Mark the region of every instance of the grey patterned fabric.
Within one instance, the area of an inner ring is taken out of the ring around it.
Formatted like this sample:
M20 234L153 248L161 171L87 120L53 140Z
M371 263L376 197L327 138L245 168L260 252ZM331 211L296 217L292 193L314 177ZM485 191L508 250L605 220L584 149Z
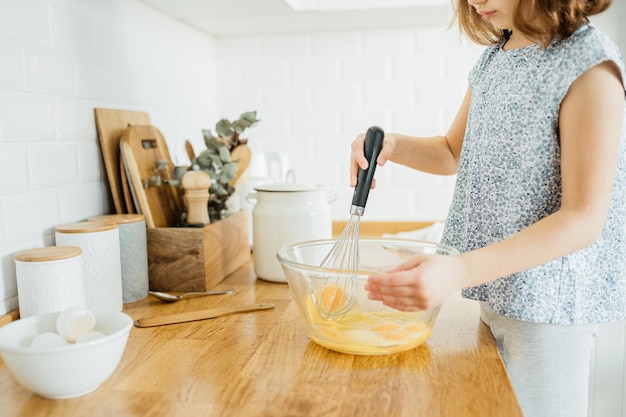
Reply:
M453 200L443 234L442 242L465 252L505 239L558 210L561 200L560 155L558 123L559 107L573 81L591 67L606 61L613 61L619 66L624 82L624 66L618 49L611 40L591 24L582 27L569 37L555 42L545 49L535 45L505 52L501 45L487 48L471 72L469 78L472 98ZM626 318L626 136L623 126L621 144L609 218L600 238L590 247L535 268L463 290L464 297L486 301L494 311L507 317L534 322L562 324L583 324L607 322Z

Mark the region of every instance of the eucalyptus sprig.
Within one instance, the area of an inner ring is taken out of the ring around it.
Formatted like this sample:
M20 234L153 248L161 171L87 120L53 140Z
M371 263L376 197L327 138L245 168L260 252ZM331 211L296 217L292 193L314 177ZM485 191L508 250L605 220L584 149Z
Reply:
M212 222L219 220L225 211L228 198L234 193L236 189L229 183L237 177L238 160L231 160L231 151L236 147L247 142L247 139L241 139L240 135L247 129L255 125L260 121L256 116L256 111L244 112L238 119L232 122L227 119L221 119L215 126L216 136L208 129L202 130L206 149L193 158L191 167L183 166L175 166L169 179L162 173L169 169L170 163L165 160L158 161L155 168L157 173L149 179L150 186L159 187L165 182L177 187L180 187L183 175L189 170L201 170L209 174L211 181L209 192L208 210ZM146 179L145 187L149 186Z
M247 129L255 125L261 120L257 118L257 111L250 111L240 115L239 119L232 122L224 118L216 123L215 130L218 136L214 136L211 130L206 129L202 130L203 135L208 149L209 145L207 142L214 139L223 141L229 151L240 144L247 141L243 139L240 139L240 135Z

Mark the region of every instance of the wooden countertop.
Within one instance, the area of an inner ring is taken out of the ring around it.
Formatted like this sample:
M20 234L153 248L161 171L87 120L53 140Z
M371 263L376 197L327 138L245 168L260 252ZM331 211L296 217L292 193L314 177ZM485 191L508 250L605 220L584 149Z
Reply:
M332 352L309 340L301 323L287 285L257 280L251 264L239 269L215 289L234 288L234 294L190 299L171 304L162 303L151 297L125 305L124 311L136 318L258 302L270 302L276 305L275 309L188 323L148 328L133 328L121 362L114 373L98 390L85 396L67 400L46 400L24 389L14 380L5 365L0 362L0 413L3 417L134 416L261 416L276 417L333 416L490 417L523 417L490 333L480 321L477 303L452 296L444 305L431 337L424 345L410 351L386 356L357 356Z

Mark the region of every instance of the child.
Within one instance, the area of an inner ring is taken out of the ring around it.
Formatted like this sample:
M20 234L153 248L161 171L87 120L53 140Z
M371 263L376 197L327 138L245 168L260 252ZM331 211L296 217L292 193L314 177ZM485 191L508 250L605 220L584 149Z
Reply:
M447 296L461 288L464 297L481 301L481 319L491 328L525 417L587 416L589 364L598 323L626 319L626 165L624 125L624 66L617 47L586 19L609 8L610 0L457 0L456 14L461 30L474 41L488 46L469 75L469 87L454 122L445 136L417 138L399 134L387 134L377 164L381 166L390 161L433 174L458 176L442 242L463 252L460 256L418 255L390 272L369 278L366 287L369 297L399 310L410 311L431 308L443 302ZM362 151L364 135L359 135L352 145L350 180L354 187L358 166L365 169L368 165Z

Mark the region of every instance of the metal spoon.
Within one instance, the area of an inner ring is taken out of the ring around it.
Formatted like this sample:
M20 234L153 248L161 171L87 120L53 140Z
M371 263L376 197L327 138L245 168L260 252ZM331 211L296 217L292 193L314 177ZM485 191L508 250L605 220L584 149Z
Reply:
M160 300L167 302L175 302L180 300L184 298L204 296L213 295L228 294L233 292L233 289L229 289L227 290L214 291L206 292L190 292L179 294L179 295L162 292L152 291L148 291L150 295L151 295Z

